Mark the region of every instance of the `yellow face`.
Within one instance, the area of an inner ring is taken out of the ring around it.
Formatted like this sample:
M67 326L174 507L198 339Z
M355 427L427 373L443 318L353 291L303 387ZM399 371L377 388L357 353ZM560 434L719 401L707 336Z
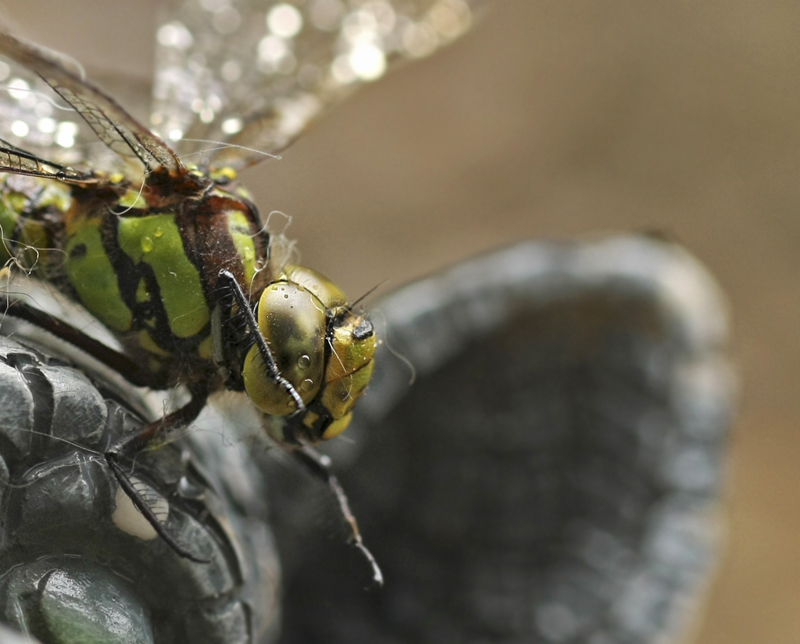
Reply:
M297 406L289 393L268 376L266 366L257 346L251 347L245 359L243 370L245 389L251 399L261 411L270 416L283 418L287 421L275 424L283 435L272 435L279 442L295 442L299 437L308 442L330 439L342 432L349 424L356 401L364 392L372 375L377 339L372 324L364 315L351 310L342 291L321 274L304 267L288 266L279 279L266 287L259 300L258 311L259 329L273 356L281 376L293 386L306 406L305 410L296 416Z

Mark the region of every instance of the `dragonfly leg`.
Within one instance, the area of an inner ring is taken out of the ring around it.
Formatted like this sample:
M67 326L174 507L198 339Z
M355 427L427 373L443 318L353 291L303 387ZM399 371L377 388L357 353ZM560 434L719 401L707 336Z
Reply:
M166 383L161 376L144 369L134 360L86 334L69 324L41 310L31 306L21 301L7 301L4 306L0 309L0 313L21 319L42 329L62 340L78 348L122 376L134 385L156 389L165 389Z
M148 424L139 433L122 438L110 446L104 454L106 462L123 490L161 538L180 556L197 563L211 563L208 559L202 558L192 553L179 543L170 535L141 495L135 488L121 465L121 461L158 441L164 441L172 431L186 427L195 420L206 404L208 392L198 387L186 405L156 421Z
M355 517L350 509L348 499L340 483L331 470L331 462L329 457L320 453L308 445L290 452L301 465L314 476L323 480L332 491L337 501L341 513L350 528L352 541L356 548L364 555L372 570L373 582L378 586L383 586L383 574L374 556L365 546Z
M164 527L147 503L142 497L116 459L106 454L106 460L109 467L119 484L134 505L138 509L160 537L168 544L170 548L180 556L196 563L208 564L211 560L196 556L181 545Z
M296 406L295 414L305 410L305 404L294 386L282 376L270 349L266 341L260 332L256 317L248 299L239 283L231 272L226 270L221 270L218 275L218 285L223 285L220 304L226 304L228 309L235 302L240 313L244 316L253 336L254 341L264 362L269 378L289 394Z

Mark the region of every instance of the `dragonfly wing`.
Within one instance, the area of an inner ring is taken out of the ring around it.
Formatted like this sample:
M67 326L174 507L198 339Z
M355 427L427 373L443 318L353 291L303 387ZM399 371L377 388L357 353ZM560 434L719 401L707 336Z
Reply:
M398 61L423 57L461 35L470 26L478 0L384 0L372 2L346 2L342 0L312 0L298 5L272 0L217 2L189 0L176 4L159 29L152 123L168 139L185 139L180 149L192 154L206 147L203 156L216 165L248 166L286 147L328 108L363 83L377 79ZM190 145L202 140L250 148L222 146L208 150L210 144Z
M28 164L14 157L14 152L23 150L27 153L42 159L46 158L52 165L91 168L113 168L113 161L116 157L102 145L74 109L64 103L38 75L6 56L0 55L0 138L5 152L2 169L11 172L18 172Z
M53 54L31 44L20 40L7 33L0 32L0 55L41 78L62 99L71 107L107 147L124 160L140 164L148 171L153 171L161 167L172 172L182 171L182 166L175 154L160 138L141 125L111 98L70 70Z
M62 165L55 162L46 160L20 148L7 141L0 139L0 172L6 172L24 175L55 179L63 182L84 185L97 182L97 177L91 172L81 172L69 166Z

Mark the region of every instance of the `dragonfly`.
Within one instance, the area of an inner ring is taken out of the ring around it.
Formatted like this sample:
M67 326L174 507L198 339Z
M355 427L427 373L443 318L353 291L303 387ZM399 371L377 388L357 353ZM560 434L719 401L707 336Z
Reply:
M0 221L3 237L0 258L11 268L54 285L84 307L122 342L122 352L22 301L7 301L7 313L42 327L115 370L133 384L162 390L182 383L191 394L188 403L110 446L104 457L121 486L163 539L181 556L199 562L205 561L170 536L127 478L121 461L146 448L156 447L197 417L211 394L223 390L245 392L261 414L264 433L327 482L334 491L355 543L373 566L373 578L380 583L381 573L364 543L328 460L311 446L339 435L350 423L355 403L368 388L378 336L366 313L327 278L312 269L288 263L238 178L240 172L283 150L324 113L360 85L378 79L396 63L428 55L463 34L473 22L477 3L465 0L312 0L302 3L264 1L190 0L175 5L157 32L158 48L150 128L141 123L105 92L86 80L79 64L4 31L0 34L0 87L7 95L0 124Z

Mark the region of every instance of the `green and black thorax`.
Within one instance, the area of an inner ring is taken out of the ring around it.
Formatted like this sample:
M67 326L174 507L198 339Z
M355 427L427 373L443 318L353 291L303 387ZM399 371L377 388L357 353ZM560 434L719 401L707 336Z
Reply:
M152 371L175 369L175 365L212 360L211 317L219 297L218 274L229 270L253 304L275 276L269 266L269 235L262 227L257 211L229 172L216 173L215 178L192 172L181 186L152 176L141 189L114 175L100 184L86 187L64 185L45 179L11 175L0 176L0 221L5 241L2 260L13 259L27 271L64 289L124 341L131 351L147 353Z

